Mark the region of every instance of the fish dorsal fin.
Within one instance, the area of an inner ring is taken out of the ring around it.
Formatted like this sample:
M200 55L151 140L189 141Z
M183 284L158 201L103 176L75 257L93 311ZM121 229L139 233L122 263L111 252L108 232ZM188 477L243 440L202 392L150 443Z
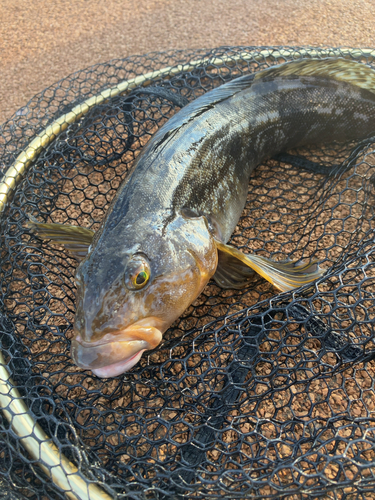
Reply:
M349 83L358 87L371 91L375 93L375 70L369 66L359 62L342 58L327 58L323 59L306 59L298 61L290 61L237 78L218 87L192 101L181 110L178 114L179 120L183 119L184 116L190 119L195 116L205 111L207 108L219 103L250 87L252 83L260 80L276 78L283 76L312 76L328 78ZM171 123L171 128L173 128L173 116L167 123Z
M328 58L324 59L309 59L298 61L287 62L261 71L256 74L253 82L265 79L271 79L279 77L298 76L308 76L328 78L348 83L358 87L375 93L375 70L372 68L362 63L342 58Z
M203 109L208 106L212 106L221 102L250 87L254 80L256 74L252 73L239 77L216 88L199 97L183 109L190 108L190 112L197 114Z
M40 223L37 219L30 215L27 225L31 232L43 240L48 239L52 240L52 243L63 245L68 252L76 259L79 261L85 258L89 247L92 242L95 232L89 229L76 226L53 223Z
M256 74L248 74L226 83L198 97L189 103L173 116L154 134L153 139L149 144L155 148L174 132L182 129L182 127L190 122L195 118L221 102L250 87ZM147 145L144 150L148 150Z
M290 61L237 78L220 86L201 96L188 104L166 122L156 133L153 140L143 150L155 150L178 131L182 133L185 125L214 106L251 87L253 83L281 77L315 76L345 82L362 89L375 93L375 70L369 66L359 62L342 58L327 58L323 59L306 59L298 61Z

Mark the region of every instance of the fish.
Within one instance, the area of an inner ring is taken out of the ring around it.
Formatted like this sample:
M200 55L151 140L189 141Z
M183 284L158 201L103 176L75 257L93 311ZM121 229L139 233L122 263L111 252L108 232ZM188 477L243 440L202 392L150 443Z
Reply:
M204 94L185 106L168 120L149 140L137 158L132 172L120 186L97 232L81 227L41 222L30 216L27 226L35 236L64 246L79 262L75 275L77 291L73 338L71 342L71 356L77 366L105 378L118 376L132 368L146 351L156 348L162 340L163 334L200 294L211 278L221 287L239 289L246 287L259 274L281 291L288 291L319 279L324 272L316 261L289 261L277 262L255 254L244 253L227 243L238 222L246 202L250 177L257 165L281 152L301 146L363 139L372 135L375 129L375 70L362 63L340 58L312 59L287 62L239 77Z

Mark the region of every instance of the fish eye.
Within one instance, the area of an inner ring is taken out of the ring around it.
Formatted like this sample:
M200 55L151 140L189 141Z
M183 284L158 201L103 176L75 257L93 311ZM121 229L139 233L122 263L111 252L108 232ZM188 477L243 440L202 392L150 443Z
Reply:
M128 262L125 271L124 280L126 287L130 290L138 290L142 288L146 285L149 280L151 272L149 264L147 260L144 256L140 255L134 255Z

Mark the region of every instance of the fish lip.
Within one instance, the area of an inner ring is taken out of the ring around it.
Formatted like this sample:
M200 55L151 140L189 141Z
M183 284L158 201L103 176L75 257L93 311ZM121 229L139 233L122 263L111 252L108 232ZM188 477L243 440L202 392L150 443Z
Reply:
M92 369L92 372L97 376L101 378L105 378L114 377L119 375L131 369L139 360L144 351L145 350L141 350L129 358L120 362L109 365L96 369Z
M71 346L71 355L73 360L78 367L94 371L100 369L113 365L130 361L136 355L151 348L148 343L143 341L129 342L114 342L91 347L83 347L77 342L73 340ZM120 356L117 358L111 353L120 344L125 344L125 351L129 355L125 356ZM103 349L109 351L103 353Z
M101 377L115 376L131 368L139 359L144 351L152 349L158 345L162 338L162 332L150 324L156 324L160 325L160 320L150 320L146 318L130 325L118 333L112 334L108 334L98 341L94 342L83 341L79 338L72 339L71 346L71 355L73 360L78 367L91 370L96 373Z
M139 336L134 337L130 332L136 328L147 330L147 328L154 328L158 330L162 333L166 330L163 327L163 321L158 318L150 316L137 321L129 325L123 329L110 332L106 334L97 341L88 340L84 340L74 327L74 336L72 340L74 340L84 347L90 348L96 346L104 345L116 341L130 341L135 340Z

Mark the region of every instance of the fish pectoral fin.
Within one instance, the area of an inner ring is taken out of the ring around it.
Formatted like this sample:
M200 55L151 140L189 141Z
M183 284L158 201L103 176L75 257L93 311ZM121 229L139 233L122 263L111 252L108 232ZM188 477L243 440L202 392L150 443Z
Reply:
M226 288L240 289L245 288L254 276L255 271L246 264L248 263L243 263L237 256L233 255L228 251L224 251L218 248L218 264L213 278L220 288L228 289ZM232 248L226 245L225 246L232 250Z
M216 272L213 278L220 287L225 288L244 288L252 278L255 271L281 291L288 291L313 281L322 276L323 272L319 267L316 261L311 262L297 261L277 262L261 256L245 254L233 247L214 239L218 250L218 264Z
M52 240L53 243L63 245L64 247L72 256L78 260L84 259L95 234L93 230L72 225L68 225L53 223L40 223L37 219L30 215L27 225L27 226L33 234L44 240L48 239Z

